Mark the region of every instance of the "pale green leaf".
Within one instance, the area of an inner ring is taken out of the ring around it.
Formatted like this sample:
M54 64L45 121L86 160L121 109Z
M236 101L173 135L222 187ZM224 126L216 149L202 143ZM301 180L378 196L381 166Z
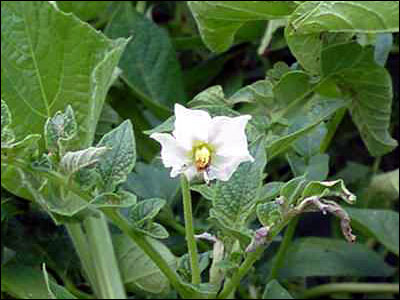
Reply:
M135 195L125 191L121 191L118 193L104 193L97 196L90 204L98 208L129 208L133 206L137 203L137 198Z
M49 295L51 299L78 299L73 295L65 288L57 284L55 281L50 278L45 266L44 264L42 269L43 271L44 278Z
M301 4L290 17L289 25L286 30L286 37L291 50L301 64L308 70L315 73L319 73L319 66L323 44L325 43L324 38L320 33L345 33L344 39L347 39L346 35L350 36L354 33L368 33L399 32L399 3L396 1L386 1L382 2L376 1L305 1L305 3Z
M100 15L105 12L110 5L111 1L57 1L58 8L67 13L72 13L84 21L88 21L93 20Z
M61 160L60 165L63 171L67 174L73 174L79 171L84 168L94 167L101 158L109 149L105 147L91 147L84 150L66 153Z
M128 120L102 138L96 147L105 147L111 149L102 156L102 157L98 162L96 167L101 177L104 184L104 191L113 191L116 186L126 181L128 175L134 168L136 161L136 146L132 123Z
M309 158L304 158L294 153L287 154L287 156L289 163L293 173L296 177L304 175L308 180L317 181L322 181L327 179L329 174L329 163L330 159L329 155L325 154L320 154L313 156Z
M162 273L155 263L128 237L124 235L119 235L114 237L114 244L122 276L127 289L132 292L136 292L139 290L148 292L154 294L159 294L169 289L169 281ZM176 269L177 260L165 245L153 239L149 238L147 239L156 250L165 260L169 264L171 268Z
M374 237L386 247L398 256L399 254L399 216L398 212L387 210L360 209L354 208L347 208L346 210L349 214L353 222L360 226L361 228L365 230Z
M260 20L265 20L280 19L291 14L297 5L292 1L265 1L261 2L257 1L189 1L189 6L197 23L204 42L212 50L216 52L222 52L228 49L234 41L234 37L237 32L246 22Z
M302 197L299 201L309 197L317 196L322 198L328 196L332 196L339 197L343 200L350 204L354 204L358 198L347 189L343 181L344 180L336 180L334 181L325 181L323 182L313 181L307 184L302 193Z

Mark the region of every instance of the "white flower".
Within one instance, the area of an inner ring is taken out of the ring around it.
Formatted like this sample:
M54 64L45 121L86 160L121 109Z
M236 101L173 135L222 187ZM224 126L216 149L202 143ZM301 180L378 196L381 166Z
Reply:
M233 118L222 116L212 118L207 112L200 110L190 110L176 103L175 108L175 128L172 134L160 133L150 135L162 145L161 156L164 165L168 168L172 167L171 177L176 177L183 172L189 180L201 174L206 182L215 179L223 181L228 181L241 163L254 160L249 152L245 128L252 116L246 115Z

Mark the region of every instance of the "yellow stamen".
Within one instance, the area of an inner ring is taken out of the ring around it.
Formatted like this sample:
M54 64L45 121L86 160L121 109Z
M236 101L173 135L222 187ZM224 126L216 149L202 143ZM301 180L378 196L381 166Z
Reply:
M195 162L196 167L198 171L200 171L204 170L210 165L211 159L211 153L208 147L204 146L202 146L197 149L196 149L194 154Z

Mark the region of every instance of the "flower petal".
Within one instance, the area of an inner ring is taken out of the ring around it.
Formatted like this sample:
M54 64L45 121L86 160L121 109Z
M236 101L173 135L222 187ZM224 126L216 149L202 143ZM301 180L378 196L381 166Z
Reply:
M253 162L254 160L252 156L250 154L243 156L218 156L214 157L212 166L211 166L208 174L211 181L212 180L217 179L223 181L228 181L237 169L241 163L248 162L248 161Z
M210 116L207 112L199 110L194 110L188 109L183 106L179 104L175 104L175 117L176 115L175 128L173 134L180 145L188 151L192 150L193 144L194 142L199 141L206 142L208 139L208 129L210 125L212 120Z
M168 168L171 167L173 168L171 172L171 177L175 177L179 175L179 174L183 172L183 168L190 162L186 155L187 151L182 147L178 143L176 139L170 134L160 133L153 133L150 137L157 141L161 144L161 156L164 166Z
M250 156L248 149L248 145L247 138L245 130L247 124L251 117L250 115L243 115L245 116L234 117L234 118L222 116L213 118L211 124L209 134L209 143L215 147L217 155L228 157L232 156L239 157L246 157Z

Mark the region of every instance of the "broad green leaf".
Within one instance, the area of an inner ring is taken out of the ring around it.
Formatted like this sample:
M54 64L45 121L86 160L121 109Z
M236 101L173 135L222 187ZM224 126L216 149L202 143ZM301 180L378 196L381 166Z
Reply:
M120 67L123 71L122 78L147 106L160 117L166 118L170 115L169 110L173 108L173 104L177 102L182 102L186 99L180 66L170 40L166 31L160 28L142 14L136 12L130 3L126 2L122 2L119 9L115 13L106 30L106 34L112 38L123 37L132 37L120 62Z
M282 221L281 206L274 201L275 202L270 202L259 204L256 211L258 219L263 226L266 227L273 227L273 226L278 224Z
M341 240L318 238L304 238L293 243L289 250L290 255L288 256L284 267L280 272L280 278L324 276L343 276L366 277L388 277L394 274L394 269L385 263L382 257L364 245L360 244L350 244Z
M80 131L79 138L82 148L91 146L97 122L101 112L106 94L115 77L115 69L126 43L124 39L112 41L73 16L63 13L47 2L24 2L1 2L1 25L3 29L1 33L1 75L1 96L7 103L14 117L14 128L18 139L30 133L42 134L45 122L58 111L63 110L70 103L75 112Z
M68 103L72 106L76 114L79 129L78 140L81 148L89 147L92 143L96 126L103 104L108 89L115 78L115 69L126 43L123 39L112 41L71 15L67 15L57 9L47 1L41 2L32 1L23 3L19 1L9 2L2 1L1 6L1 42L1 98L6 101L13 116L15 126L13 126L18 141L30 134L43 134L44 123L58 111L63 111ZM21 191L17 173L11 166L6 172L2 172L2 186L21 197L29 198L29 194L25 191ZM40 149L44 150L44 139L40 144Z
M301 4L290 17L289 25L286 29L286 37L290 48L292 52L305 69L314 73L319 73L319 65L321 57L321 52L325 41L321 33L345 33L344 37L349 36L354 33L369 33L398 32L399 28L399 3L396 1L387 1L383 2L371 1L305 1L305 3Z
M270 182L263 186L261 190L260 191L260 201L264 202L272 200L279 196L281 188L283 187L284 183L282 182Z
M173 178L170 177L170 171L163 166L160 161L148 165L140 162L136 166L134 172L129 175L123 188L135 194L139 197L143 199L157 198L166 199L168 203L172 203L179 191L179 179Z
M78 126L75 118L75 114L71 106L68 106L64 112L58 111L55 116L48 119L45 125L44 134L46 142L46 149L53 153L64 153L64 144L71 141L76 135L78 130Z
M111 149L102 156L102 157L98 162L96 167L101 177L104 184L104 191L114 191L116 186L126 181L128 175L134 168L136 161L136 146L132 123L128 120L102 138L96 147L105 147Z
M338 110L348 105L349 102L341 99L327 98L317 95L306 103L291 113L293 117L289 126L286 134L282 134L267 142L267 150L269 158L273 158L289 150L292 145L299 139L309 134L325 120Z
M61 160L60 165L63 171L64 172L69 175L77 172L84 168L94 167L101 158L109 149L105 147L91 147L84 150L66 153Z
M398 256L399 254L399 216L398 212L387 210L358 209L354 208L347 208L346 210L349 214L353 222L360 226L379 241L387 248Z
M119 235L114 237L114 244L122 276L127 289L132 292L139 290L155 294L159 294L169 289L169 283L167 279L160 270L140 248L128 237L124 235ZM176 259L166 246L154 239L148 238L148 240L151 244L167 262L171 268L176 269L177 262Z
M18 299L53 299L48 290L46 284L45 280L42 273L39 268L34 268L29 266L25 266L17 262L11 261L5 265L1 267L1 284L2 292L5 292L14 297ZM53 287L57 284L52 280L50 280ZM73 299L72 297L67 299ZM57 287L61 288L60 286Z
M372 49L362 47L356 43L350 43L329 47L322 52L322 74L326 77L330 76L335 79L344 92L353 100L350 109L353 120L357 126L366 145L373 156L381 156L393 150L398 144L390 135L389 130L391 119L393 94L391 76L385 68L376 64L373 55Z
M310 158L319 154L320 153L321 145L328 131L326 124L323 122L318 126L311 132L305 136L296 141L293 146L296 152L301 156L306 158Z
M132 208L130 212L130 220L136 225L140 226L144 224L145 222L153 219L158 215L162 208L166 205L166 201L162 199L159 199L155 198L153 199L149 199L142 201L138 203L133 207Z
M58 8L67 13L72 13L84 21L88 21L93 20L100 15L105 12L110 5L111 1L57 1Z
M306 73L301 71L292 71L283 75L279 82L274 86L274 95L279 106L285 107L294 103L297 101L302 99L312 91L311 87L311 80L310 76Z
M280 19L291 14L297 5L291 1L266 1L262 2L250 1L189 1L188 3L190 8L197 23L204 42L210 49L216 52L222 52L228 49L234 41L234 37L237 32L246 22L260 20L265 20Z
M271 280L267 285L264 292L262 300L263 299L293 299L293 298L285 288L281 286L279 282L276 280Z
M167 239L169 236L169 234L167 230L160 224L154 222L150 222L144 226L142 226L136 229L138 230L151 237L151 238L160 239Z
M295 204L296 202L301 196L308 182L308 181L305 176L300 176L302 177L297 177L292 179L282 186L280 192L280 196L284 197L290 204Z
M328 179L329 169L329 163L330 159L329 155L325 154L320 154L313 156L309 158L304 158L294 153L287 154L287 156L289 163L293 173L296 177L304 175L306 179L313 181L322 181Z
M272 104L274 100L273 86L270 80L263 80L247 86L240 90L230 97L229 102L233 104L242 103L249 102L247 103L266 104L264 105Z

